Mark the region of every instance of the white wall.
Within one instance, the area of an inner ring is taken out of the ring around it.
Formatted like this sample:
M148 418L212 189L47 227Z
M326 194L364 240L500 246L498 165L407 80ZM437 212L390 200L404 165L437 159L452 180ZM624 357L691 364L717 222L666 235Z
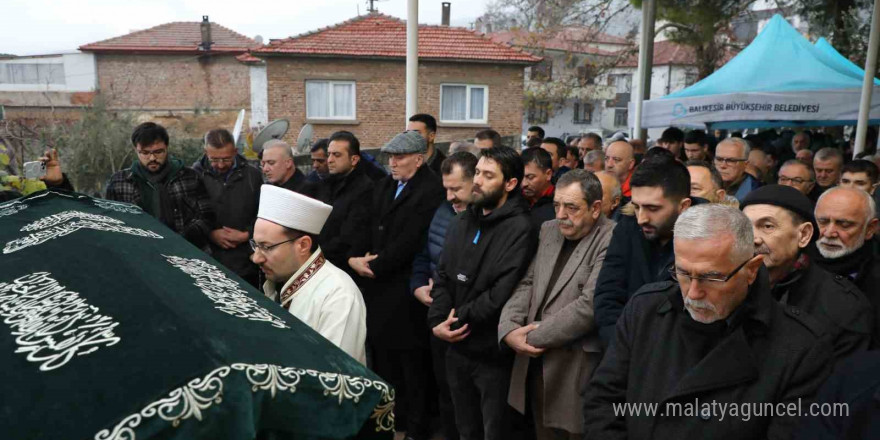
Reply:
M260 65L251 65L249 70L250 75L251 114L249 119L251 127L264 126L268 124L268 103L267 80L267 73L266 64Z
M71 92L90 92L96 90L97 79L95 57L90 53L71 53L47 56L18 57L6 60L0 60L0 66L8 64L64 64L64 84L14 84L0 83L0 91L18 91L25 92L32 91L37 92L48 91Z

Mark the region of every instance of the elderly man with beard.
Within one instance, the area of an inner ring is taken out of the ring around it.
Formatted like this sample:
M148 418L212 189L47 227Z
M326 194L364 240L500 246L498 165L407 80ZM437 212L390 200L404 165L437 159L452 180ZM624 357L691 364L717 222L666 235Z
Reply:
M624 439L789 439L800 415L784 410L758 410L756 405L769 405L773 408L809 407L815 393L831 372L832 348L823 325L799 309L777 303L771 296L766 271L762 266L763 255L755 255L752 222L736 208L716 203L689 208L676 221L674 231L675 265L669 270L676 280L646 285L630 300L616 325L614 339L586 389L584 410L586 430L584 438L609 440ZM636 413L623 407L657 404L658 413Z
M672 245L673 227L678 216L692 205L689 174L685 165L677 161L666 152L647 159L640 164L632 175L632 205L635 209L635 216L622 215L615 228L595 290L595 303L596 323L603 341L607 345L611 341L616 323L624 307L634 293L645 284L669 279L668 267L672 265L674 258Z
M498 328L499 342L505 344L516 352L507 402L522 414L527 414L526 401L530 400L530 407L538 439L583 438L582 388L601 357L601 346L593 318L592 298L596 279L601 268L614 225L601 212L602 185L593 174L584 170L573 170L560 178L554 200L556 219L544 224L540 232L539 248L527 272L504 307Z
M526 271L535 251L537 239L527 212L527 203L521 195L520 183L524 173L521 158L510 148L494 147L482 151L474 178L474 197L471 206L454 220L448 232L442 257L437 268L428 320L435 336L450 343L446 359L447 376L455 409L455 419L462 440L506 440L514 436L515 424L519 420L507 402L507 394L510 381L512 355L497 344L498 325L502 308Z
M764 256L763 263L767 267L772 296L781 303L795 306L827 324L832 330L835 357L839 359L869 348L873 329L873 316L870 303L859 289L846 278L834 275L817 265L805 251L815 233L812 205L809 199L794 188L778 185L770 185L758 189L749 194L740 207L752 223L757 254Z
M880 289L880 247L872 239L880 226L876 211L876 204L869 194L859 189L853 188L836 187L827 191L820 196L814 212L819 229L819 238L815 244L820 254L817 258L818 264L836 275L850 279L864 292L874 307L875 317L875 328L874 335L875 345L880 339Z

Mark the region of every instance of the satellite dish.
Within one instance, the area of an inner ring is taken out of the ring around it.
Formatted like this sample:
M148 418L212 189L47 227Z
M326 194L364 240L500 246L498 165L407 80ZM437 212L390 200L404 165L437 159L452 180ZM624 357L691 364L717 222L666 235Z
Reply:
M241 151L239 140L242 139L241 134L242 129L245 115L245 111L243 108L239 113L234 128L233 133L234 143L239 151Z
M314 130L312 125L307 123L302 128L298 136L293 152L296 156L296 154L304 154L309 152L313 135Z
M289 126L289 121L285 119L280 119L271 122L256 135L252 146L252 150L258 153L262 151L264 144L270 140L276 139L280 139L287 133Z

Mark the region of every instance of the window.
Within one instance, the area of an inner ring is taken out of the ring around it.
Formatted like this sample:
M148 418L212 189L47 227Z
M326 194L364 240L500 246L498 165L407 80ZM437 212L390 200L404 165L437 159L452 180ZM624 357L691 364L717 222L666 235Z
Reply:
M6 63L0 65L0 83L5 84L65 84L65 80L64 65L59 63Z
M627 126L628 122L628 109L615 109L614 120L614 126L618 127L623 126Z
M577 79L580 86L584 86L595 83L596 70L597 70L596 66L592 64L588 64L577 67Z
M355 83L350 81L306 81L306 119L356 119L356 106Z
M440 108L440 118L441 122L487 123L488 99L488 87L479 85L451 84L441 85Z
M610 74L608 77L608 85L614 87L616 91L615 99L610 100L606 103L606 107L626 107L628 102L630 101L630 97L632 82L632 75L628 74Z
M573 123L578 124L590 124L592 121L593 104L580 102L574 102L574 110Z
M528 120L529 124L547 124L549 116L548 111L548 106L549 106L547 102L537 102L529 105L528 111Z
M531 67L530 74L530 79L536 81L552 81L552 61L546 60L538 64Z

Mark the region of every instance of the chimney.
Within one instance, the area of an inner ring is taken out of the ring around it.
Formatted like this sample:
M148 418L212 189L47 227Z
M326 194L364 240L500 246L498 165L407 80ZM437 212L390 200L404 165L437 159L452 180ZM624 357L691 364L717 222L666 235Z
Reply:
M451 2L442 2L442 15L441 24L444 26L450 26Z
M211 41L211 23L210 25L209 17L206 15L202 17L202 21L200 25L201 37L201 42L198 49L205 51L210 51L213 41Z

